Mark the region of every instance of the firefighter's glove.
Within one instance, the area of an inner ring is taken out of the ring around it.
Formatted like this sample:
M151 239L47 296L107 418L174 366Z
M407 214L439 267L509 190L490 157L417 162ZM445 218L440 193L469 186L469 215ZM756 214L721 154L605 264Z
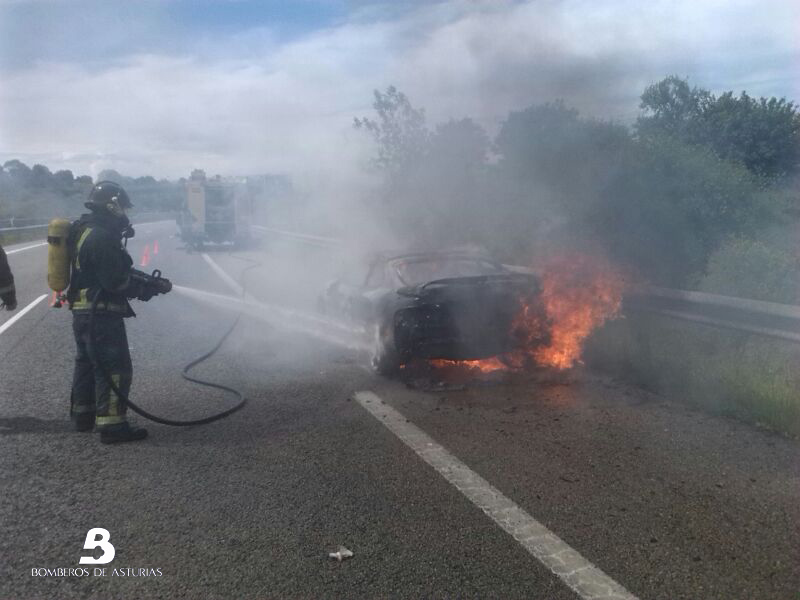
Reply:
M143 302L147 302L151 298L156 295L156 291L152 286L148 285L143 281L139 281L133 280L124 294L129 298L135 298Z
M143 301L148 301L155 295L152 287L148 285L144 282L136 279L132 279L125 291L126 297L130 299L137 299Z
M17 302L15 290L13 289L1 295L0 296L0 300L2 300L2 307L9 311L15 310L17 306Z
M157 293L151 286L143 285L141 291L136 297L138 300L146 302L150 300Z

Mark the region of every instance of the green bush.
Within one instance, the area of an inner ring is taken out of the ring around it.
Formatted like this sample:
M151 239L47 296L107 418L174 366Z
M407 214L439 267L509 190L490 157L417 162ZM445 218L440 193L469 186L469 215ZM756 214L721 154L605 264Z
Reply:
M709 259L706 275L699 282L699 290L721 294L784 303L800 303L800 279L798 275L798 260L792 253L777 244L740 237L735 237L723 244Z

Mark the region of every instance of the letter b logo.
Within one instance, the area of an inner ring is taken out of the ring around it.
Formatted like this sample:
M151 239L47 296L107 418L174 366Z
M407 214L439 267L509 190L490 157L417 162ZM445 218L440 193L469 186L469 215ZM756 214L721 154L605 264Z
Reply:
M92 550L99 547L103 550L103 554L96 559L91 556L82 556L78 564L106 564L112 561L115 555L115 547L109 542L110 536L108 530L101 528L93 528L88 531L84 546L84 550Z

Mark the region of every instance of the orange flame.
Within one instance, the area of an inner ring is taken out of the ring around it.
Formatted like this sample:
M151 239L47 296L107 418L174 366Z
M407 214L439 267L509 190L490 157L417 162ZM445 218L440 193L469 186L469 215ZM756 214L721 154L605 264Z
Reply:
M603 260L585 255L573 255L552 260L545 268L542 283L542 299L547 316L550 322L550 342L547 346L536 348L533 353L535 361L540 365L564 369L571 367L580 360L584 341L592 331L609 319L618 316L625 282L618 272Z
M454 360L436 359L428 362L437 369L460 368L476 375L490 373L501 370L520 370L533 364L563 370L571 367L580 360L585 339L598 327L619 314L624 286L623 277L608 262L593 256L575 254L554 259L545 264L542 275L542 291L536 302L521 301L519 312L513 321L511 333L520 349L504 355L477 360ZM541 340L549 340L544 346Z
M510 366L502 362L497 356L484 359L466 360L430 359L429 364L438 369L454 368L467 369L476 373L484 374L502 370L508 370Z

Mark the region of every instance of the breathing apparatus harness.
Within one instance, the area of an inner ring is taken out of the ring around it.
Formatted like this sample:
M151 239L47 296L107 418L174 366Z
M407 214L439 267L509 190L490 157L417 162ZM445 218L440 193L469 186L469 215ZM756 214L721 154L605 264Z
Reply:
M243 408L247 400L245 396L240 390L215 382L200 379L189 375L189 371L214 355L233 332L241 319L241 312L211 350L185 365L181 373L182 378L196 384L221 390L235 395L239 400L233 407L207 417L190 420L175 420L157 416L140 407L129 399L127 395L121 392L106 368L98 358L94 364L102 374L107 384L120 399L136 413L147 419L160 424L172 426L187 426L208 424L222 419ZM48 283L56 293L56 299L52 306L60 307L66 298L64 291L69 283L72 264L71 248L78 222L72 223L65 219L53 219L48 226ZM161 270L154 270L151 275L135 269L131 269L129 275L150 297L170 292L173 284L161 275ZM89 342L92 347L96 346L95 318L99 303L104 295L104 289L100 286L91 301L89 316ZM123 236L125 248L129 238L133 236L133 229L128 225Z

